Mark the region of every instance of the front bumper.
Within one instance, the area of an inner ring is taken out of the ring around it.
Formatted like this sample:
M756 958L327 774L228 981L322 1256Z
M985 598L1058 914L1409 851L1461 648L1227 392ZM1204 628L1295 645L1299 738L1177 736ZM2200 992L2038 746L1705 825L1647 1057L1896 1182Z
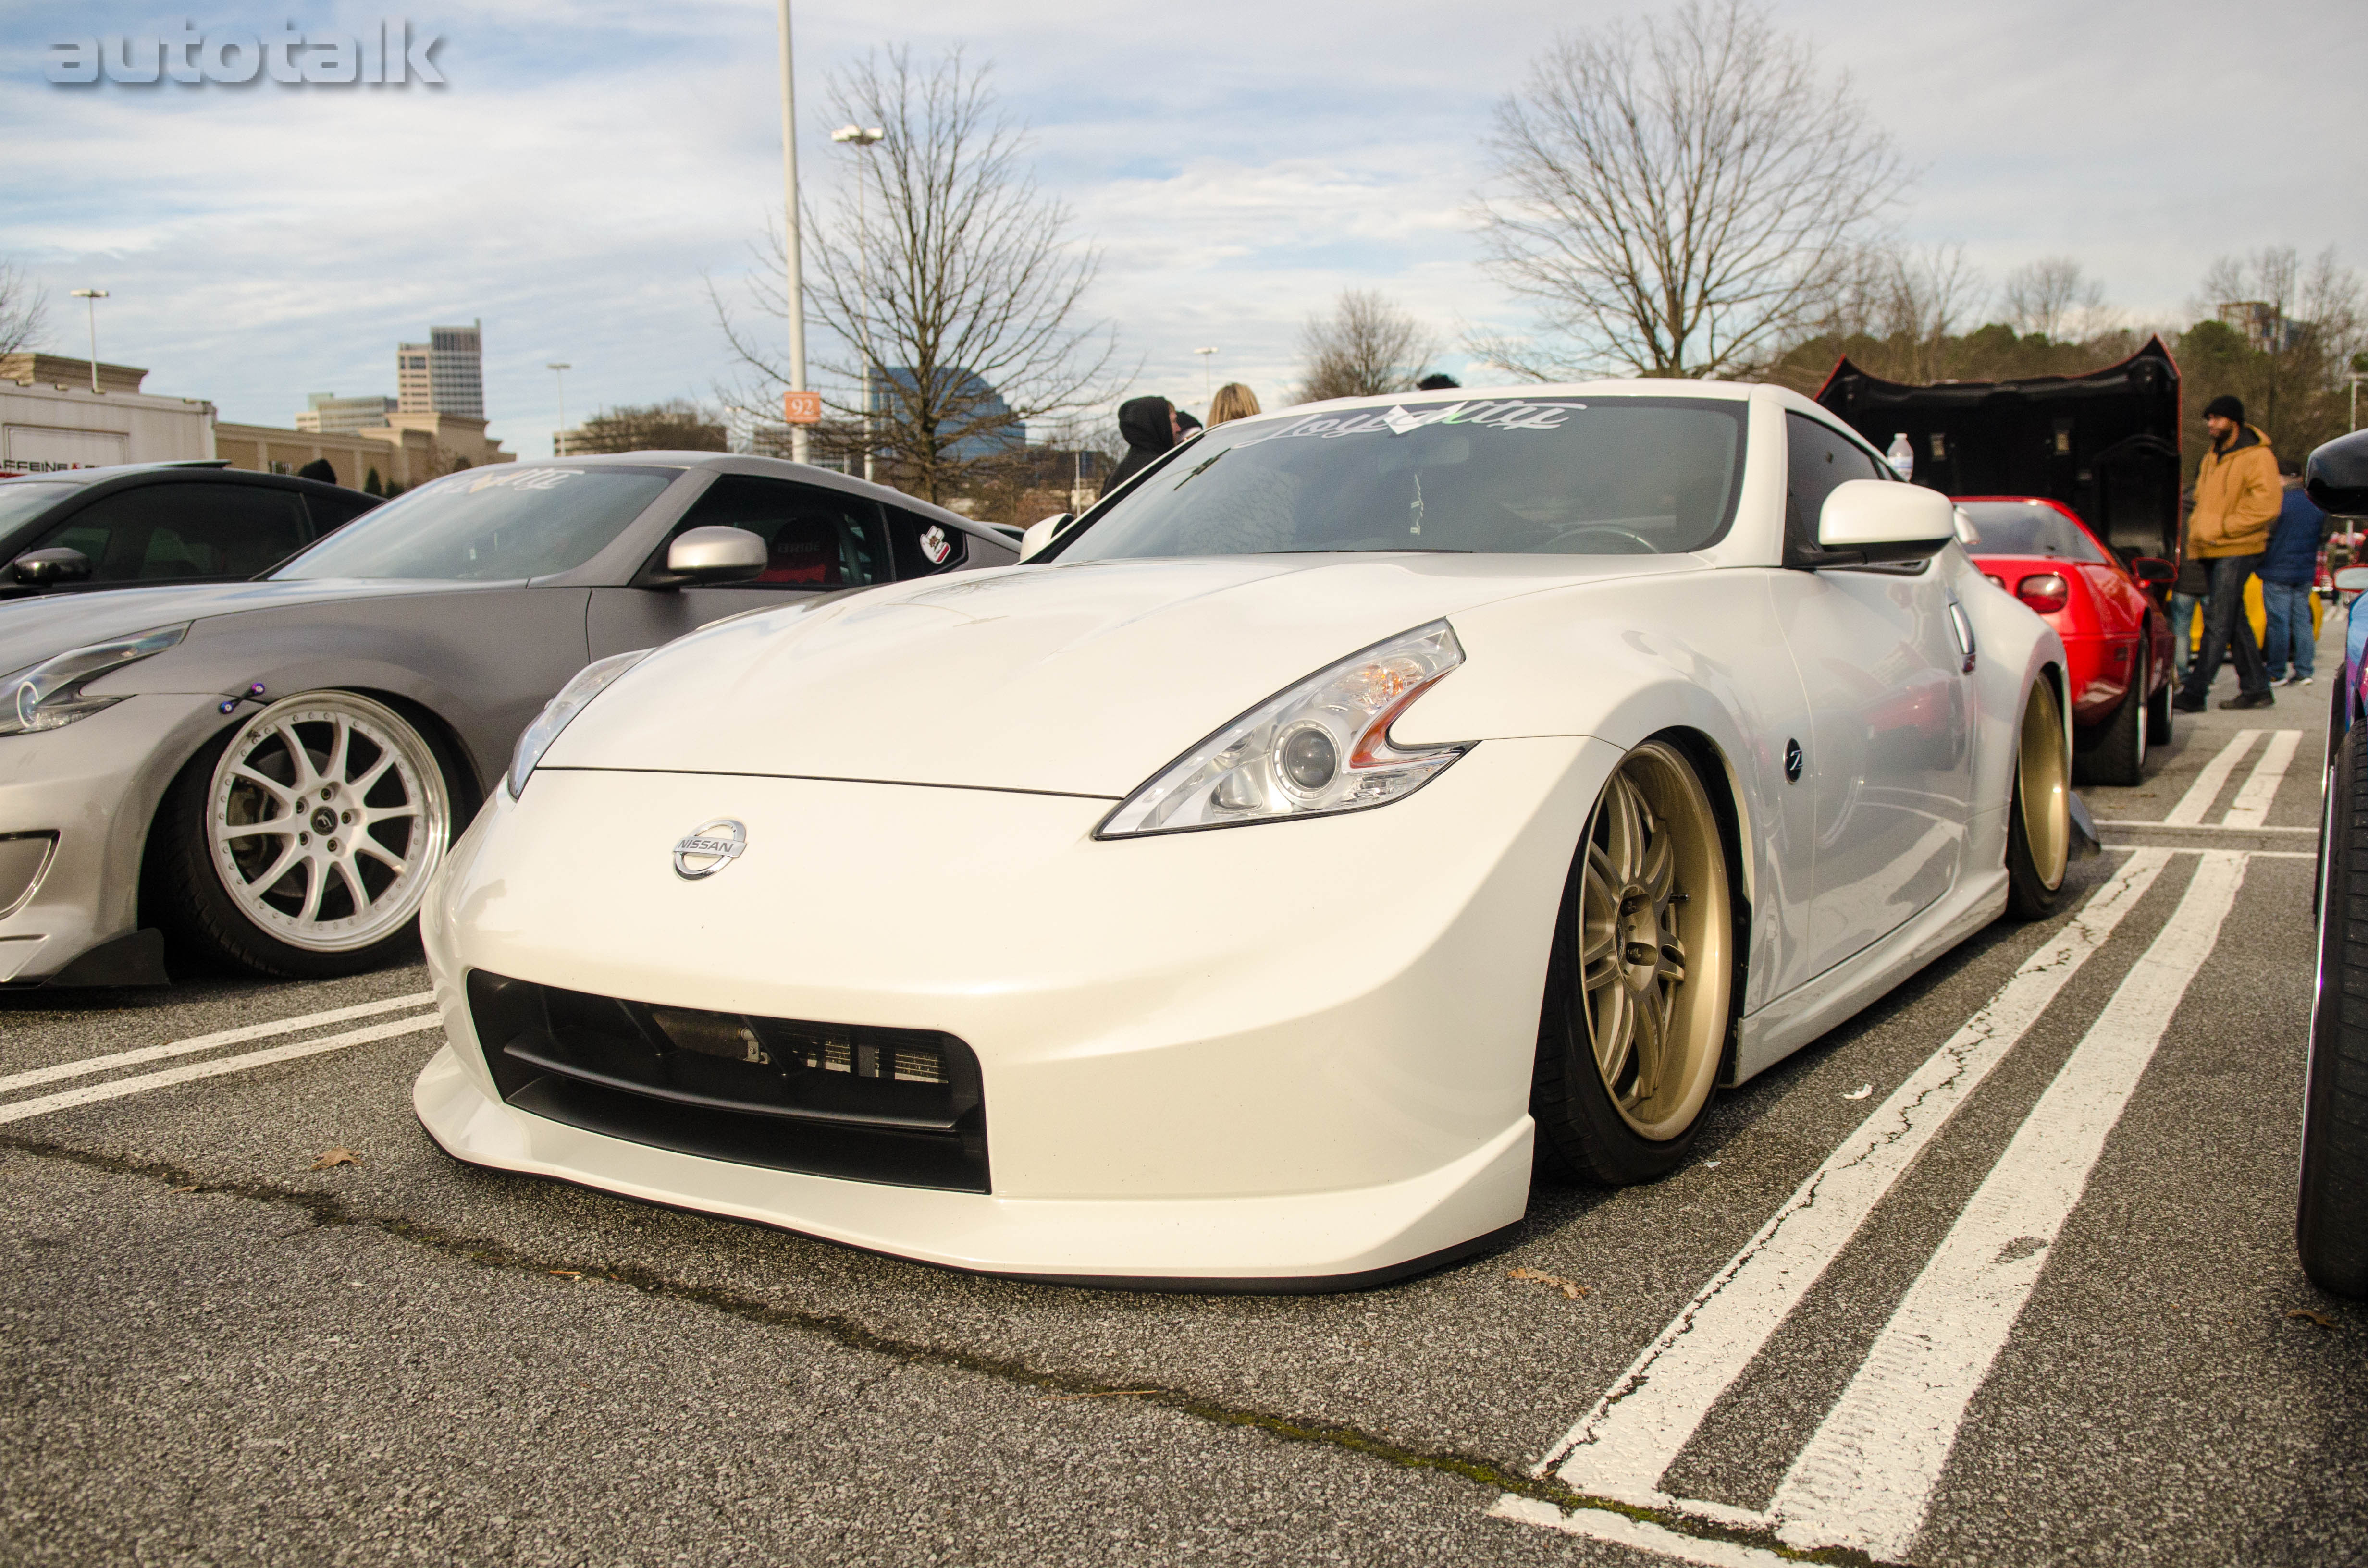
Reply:
M949 1267L1069 1279L1263 1286L1358 1283L1418 1266L1510 1225L1525 1211L1532 1147L1527 1101L1546 951L1573 843L1617 748L1582 739L1488 742L1406 801L1352 815L1107 844L1089 837L1107 800L782 778L555 770L538 772L522 804L500 799L457 845L424 911L423 930L450 1041L419 1079L414 1102L430 1134L459 1158L765 1222ZM993 1176L989 1193L931 1190L734 1164L588 1131L522 1111L501 1098L476 1040L464 991L470 969L662 1006L948 1032L970 1044L983 1077ZM674 841L721 815L746 823L748 849L719 875L686 881L670 866Z
M30 897L0 921L0 983L47 980L90 949L136 929L141 861L156 808L184 760L226 721L218 712L219 696L185 694L136 696L56 731L0 738L0 835L56 833L56 848Z

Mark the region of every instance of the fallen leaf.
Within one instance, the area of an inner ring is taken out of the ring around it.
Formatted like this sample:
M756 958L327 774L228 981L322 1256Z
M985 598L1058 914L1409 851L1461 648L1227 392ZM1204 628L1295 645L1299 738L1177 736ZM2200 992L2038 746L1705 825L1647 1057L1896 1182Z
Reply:
M2313 1309L2296 1308L2288 1310L2284 1316L2289 1320L2306 1320L2323 1327L2333 1327L2332 1320L2326 1314Z
M202 1190L201 1186L193 1184L188 1186L177 1187L172 1189L176 1193L192 1194L197 1193Z
M584 1271L565 1269L547 1269L546 1273L552 1276L572 1278L582 1278Z
M1143 1396L1156 1394L1160 1391L1150 1389L1099 1391L1044 1397L1040 1403L1045 1403L1081 1399L1110 1397Z
M358 1165L360 1162L360 1157L351 1151L339 1147L326 1151L318 1157L312 1166L313 1170L323 1170L341 1165Z
M1591 1288L1576 1281L1524 1267L1517 1267L1508 1271L1508 1278L1519 1280L1541 1283L1558 1289L1566 1299L1576 1301L1589 1293Z
M1873 1085L1868 1084L1862 1085L1856 1091L1845 1093L1840 1096L1847 1101L1861 1100L1870 1096L1873 1091Z

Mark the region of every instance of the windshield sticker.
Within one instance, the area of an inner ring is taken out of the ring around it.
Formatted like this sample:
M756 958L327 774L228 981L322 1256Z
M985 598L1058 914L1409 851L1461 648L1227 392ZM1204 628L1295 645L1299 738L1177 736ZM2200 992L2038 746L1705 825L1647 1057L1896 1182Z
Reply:
M534 491L549 491L579 475L585 471L554 469L511 469L502 472L484 475L465 483L462 487L464 493L472 494L490 489L502 488Z
M920 548L932 564L942 564L951 553L951 544L941 525L932 524L920 536Z
M1410 410L1401 405L1381 413L1308 416L1270 433L1232 443L1239 448L1276 439L1314 437L1327 438L1383 432L1400 436L1432 424L1485 426L1503 430L1549 430L1563 426L1570 412L1585 410L1587 404L1577 403L1543 403L1517 400L1482 400Z

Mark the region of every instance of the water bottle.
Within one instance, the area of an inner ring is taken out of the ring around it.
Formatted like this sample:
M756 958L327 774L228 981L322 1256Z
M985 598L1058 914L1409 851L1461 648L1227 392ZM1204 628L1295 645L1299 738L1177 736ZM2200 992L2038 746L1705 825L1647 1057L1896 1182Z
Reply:
M1912 481L1915 463L1913 446L1906 433L1895 433L1895 437L1886 453L1887 461L1902 481Z

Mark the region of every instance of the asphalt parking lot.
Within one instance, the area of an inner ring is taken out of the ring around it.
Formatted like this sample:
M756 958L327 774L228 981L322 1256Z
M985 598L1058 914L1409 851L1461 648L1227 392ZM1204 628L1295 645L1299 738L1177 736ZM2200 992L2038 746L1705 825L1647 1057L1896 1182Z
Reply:
M2357 1479L2368 1456L2368 1312L2318 1293L2294 1261L2291 1193L2314 957L2309 907L2325 707L2340 631L2329 619L2317 682L2262 711L2188 716L2140 788L2084 790L2110 852L2081 863L2057 919L1991 927L1878 1007L1719 1102L1693 1164L1661 1185L1611 1193L1542 1183L1515 1240L1463 1265L1362 1294L1283 1298L1105 1293L967 1277L450 1161L413 1120L410 1081L438 1043L418 966L321 985L200 980L152 993L0 995L0 1540L11 1562L1772 1562L1809 1546L1828 1561L2320 1563L2368 1557Z

